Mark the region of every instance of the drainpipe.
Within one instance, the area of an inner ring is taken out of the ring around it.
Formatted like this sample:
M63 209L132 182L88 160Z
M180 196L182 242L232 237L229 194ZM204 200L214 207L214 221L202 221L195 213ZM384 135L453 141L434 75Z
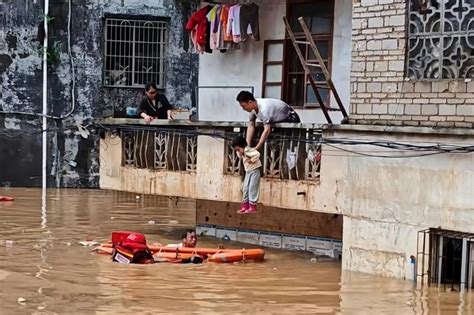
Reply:
M47 55L48 45L48 26L49 4L49 0L44 0L44 30L43 55L43 104L42 115L43 113L42 122L42 188L42 227L45 228L46 226L46 199L47 177L47 112L47 81L48 77L47 73L48 69Z
M411 255L410 258L410 262L412 266L413 270L413 281L416 285L417 279L417 267L416 260L415 256Z

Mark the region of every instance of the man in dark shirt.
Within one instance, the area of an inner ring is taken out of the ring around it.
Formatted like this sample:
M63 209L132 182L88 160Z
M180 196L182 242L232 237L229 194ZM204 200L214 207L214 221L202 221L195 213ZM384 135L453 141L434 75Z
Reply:
M171 113L172 107L165 95L158 93L155 83L148 83L145 87L145 96L140 104L137 109L137 115L145 119L146 122L149 123L154 119L172 119Z

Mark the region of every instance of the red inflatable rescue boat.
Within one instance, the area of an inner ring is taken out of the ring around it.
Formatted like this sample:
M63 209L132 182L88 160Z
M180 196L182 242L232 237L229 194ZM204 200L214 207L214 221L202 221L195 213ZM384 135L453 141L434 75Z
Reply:
M142 250L148 250L153 256L155 262L171 262L175 263L194 262L201 260L205 260L210 262L223 263L228 263L248 261L263 261L265 253L263 249L224 249L202 248L178 248L158 246L147 246L143 234L126 231L112 232L112 242L102 244L93 250L99 253L113 255L115 261L122 260L123 263L132 263L140 259L133 260L133 254ZM137 240L131 242L130 238ZM121 255L116 257L117 252ZM126 260L121 257L122 256L126 257ZM126 251L124 254L124 247Z

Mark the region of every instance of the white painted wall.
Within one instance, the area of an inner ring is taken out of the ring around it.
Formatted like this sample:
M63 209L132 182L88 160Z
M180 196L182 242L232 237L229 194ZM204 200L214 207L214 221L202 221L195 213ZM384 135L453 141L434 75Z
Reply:
M275 39L284 39L285 29L282 18L286 15L286 0L279 0L269 1L259 0L254 2L260 6L260 34L261 40L257 42L252 40L241 45L241 49L224 53L215 51L211 54L204 54L200 56L199 75L199 86L254 86L256 97L261 97L262 92L261 87L262 83L263 69L264 40ZM350 102L350 81L352 4L351 0L336 0L335 11L332 73L334 83L347 110ZM237 88L228 89L220 88L199 90L199 119L203 121L248 121L248 114L242 111L235 100L236 96L241 89ZM308 110L298 110L303 123L326 123L322 110L314 109ZM333 123L339 123L343 116L338 112L332 112ZM332 99L332 107L337 105Z
M323 155L331 153L330 162L340 168L339 174L326 173L327 177L322 177L322 182L328 180L336 185L336 207L344 214L343 233L343 269L370 273L391 277L412 279L414 266L410 262L410 255L417 256L417 232L429 228L438 228L473 233L474 207L474 153L466 154L444 154L402 159L366 157L335 150L329 147L323 147ZM338 132L324 136L337 138L408 142L421 144L450 143L462 145L474 145L474 137L442 137L438 135L419 135L409 134ZM358 146L344 146L344 149L373 154L391 154L389 149L378 149L372 146L362 145ZM322 168L328 167L323 164Z

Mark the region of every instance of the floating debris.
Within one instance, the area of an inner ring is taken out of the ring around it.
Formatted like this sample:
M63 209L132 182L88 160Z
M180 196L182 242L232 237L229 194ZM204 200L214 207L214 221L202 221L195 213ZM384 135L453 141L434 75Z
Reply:
M152 225L156 224L155 221L151 220L147 222L149 223L148 224Z
M96 241L80 241L79 244L86 247L90 247L100 245L100 243Z
M19 298L17 299L19 300L17 300L19 304L24 304L26 301L26 299L21 297Z

